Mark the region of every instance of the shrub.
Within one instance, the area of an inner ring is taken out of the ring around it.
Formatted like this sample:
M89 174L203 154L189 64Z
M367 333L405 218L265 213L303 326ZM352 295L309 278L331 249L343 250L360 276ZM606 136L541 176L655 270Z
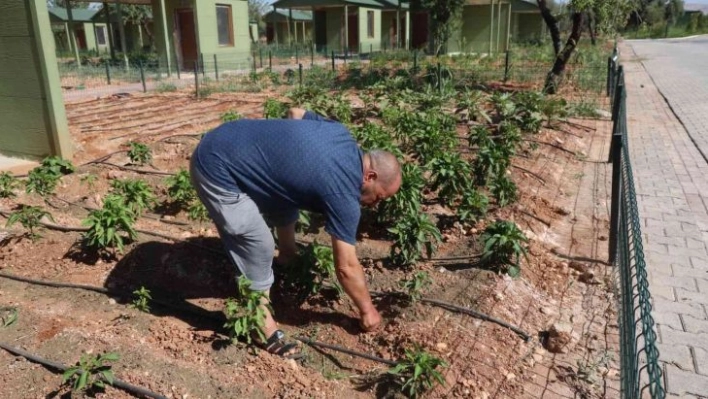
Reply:
M152 156L150 148L146 145L141 143L135 142L129 142L130 148L128 152L128 156L131 163L139 165L143 165L148 164L152 161Z
M19 185L19 180L10 173L8 172L2 172L0 175L0 198L12 198L17 196L14 191Z
M403 380L401 390L407 393L410 397L415 398L433 387L436 383L444 386L444 380L441 373L436 369L439 367L448 367L446 362L422 350L417 344L413 350L406 350L404 357L397 365L390 369L388 373L396 376L398 381Z
M111 183L112 189L112 193L122 197L125 203L136 215L140 215L144 209L150 209L155 202L155 197L150 186L143 180L124 179L126 180L113 180Z
M521 255L527 258L527 249L524 244L528 242L528 238L523 233L516 224L510 221L505 221L499 220L486 227L482 235L482 239L484 247L482 260L490 263L493 267L497 267L501 271L507 273L514 278L520 274L520 270L519 259Z
M8 218L6 226L9 227L18 222L26 229L28 230L28 236L34 241L41 237L36 231L42 224L41 220L46 217L53 221L52 215L48 212L39 207L22 205L20 210L13 212Z
M102 250L110 248L117 250L117 252L122 252L125 240L133 240L137 237L137 233L134 228L135 218L135 214L130 207L126 205L122 197L112 194L108 194L104 199L104 204L102 209L91 211L86 219L82 221L82 225L86 226L90 229L83 236L86 247Z
M80 361L74 366L68 368L62 375L63 384L71 386L72 392L77 392L92 389L105 389L105 383L112 385L114 380L114 376L110 365L106 365L105 362L116 361L120 358L117 353L104 353L104 354L93 356L86 354L82 355Z
M242 275L238 278L238 299L227 298L225 302L225 313L227 321L223 326L227 329L232 340L240 338L245 338L246 342L251 343L253 333L257 334L262 341L266 340L263 330L265 323L265 314L264 305L271 313L273 313L264 291L255 291L250 288L252 282Z

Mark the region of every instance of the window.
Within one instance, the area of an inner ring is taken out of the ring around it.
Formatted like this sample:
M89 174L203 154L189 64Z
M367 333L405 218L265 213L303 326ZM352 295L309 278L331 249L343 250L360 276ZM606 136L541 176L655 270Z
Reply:
M106 45L106 27L104 26L98 26L95 28L95 32L98 45Z
M374 38L375 34L374 33L375 29L374 28L374 11L367 11L367 28L368 38Z
M234 46L233 29L233 24L231 5L217 5L216 8L217 25L218 37L218 42L220 46Z

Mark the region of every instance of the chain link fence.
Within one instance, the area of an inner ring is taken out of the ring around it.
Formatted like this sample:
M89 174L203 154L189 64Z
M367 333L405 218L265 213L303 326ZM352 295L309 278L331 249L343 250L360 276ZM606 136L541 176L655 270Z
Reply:
M611 262L617 266L618 284L621 369L621 387L622 397L631 399L642 398L662 399L666 397L656 341L655 323L651 314L652 309L647 270L644 256L639 216L627 138L628 133L627 122L626 95L623 67L618 65L616 54L608 60L607 93L612 100L613 134L609 160L613 163L612 192L612 200L609 253Z

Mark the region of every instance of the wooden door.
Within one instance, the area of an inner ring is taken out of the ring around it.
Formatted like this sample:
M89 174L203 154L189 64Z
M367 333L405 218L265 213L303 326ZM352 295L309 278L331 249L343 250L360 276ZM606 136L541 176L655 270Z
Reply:
M198 54L195 27L193 9L179 9L175 11L180 47L182 58L182 69L192 70L194 66L194 62L198 60Z
M351 15L351 13L348 17L348 41L347 45L350 53L359 53L359 19L358 14Z
M411 45L413 49L427 48L428 42L428 16L427 12L418 12L413 14L412 23L412 41Z

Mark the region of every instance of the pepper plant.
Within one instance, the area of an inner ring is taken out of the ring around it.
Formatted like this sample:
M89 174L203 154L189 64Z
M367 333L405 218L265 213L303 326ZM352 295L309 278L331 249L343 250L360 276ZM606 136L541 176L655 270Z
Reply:
M471 176L471 168L468 162L462 159L459 153L455 152L445 152L432 159L425 167L431 171L431 189L438 192L438 197L442 199L446 204L450 205L461 195L473 187L473 182Z
M377 209L377 219L381 222L395 221L406 215L411 214L419 213L421 206L421 192L424 188L426 183L423 173L423 169L416 164L412 163L404 163L401 168L402 170L402 182L398 192L392 197L382 202Z
M527 251L526 244L529 240L514 222L508 221L498 220L486 227L482 234L483 248L482 261L487 262L493 267L514 277L520 275L520 267L519 260L521 255L527 258Z
M401 265L409 265L414 263L422 257L424 251L429 259L435 251L436 244L442 240L442 235L434 223L433 224L425 213L411 213L405 215L399 219L393 227L387 230L394 235L394 243L391 249L391 257L394 263Z
M460 201L455 212L462 223L479 220L485 216L488 210L489 200L485 194L476 189L469 189L463 193Z
M188 207L187 212L188 219L196 221L208 221L210 217L207 209L201 201L197 198L190 202Z
M134 297L131 303L130 307L146 313L150 313L150 308L149 303L152 299L150 290L142 286L138 290L134 290L133 293Z
M36 193L43 197L51 194L54 190L60 178L64 175L75 172L75 168L72 163L57 156L51 156L43 159L40 165L30 171L28 175L28 179L26 185L26 193Z
M238 112L233 110L230 110L221 115L221 119L223 123L239 120L243 118L243 116L239 113Z
M125 203L136 215L140 215L144 209L149 209L155 204L155 197L150 186L146 181L138 179L128 179L120 180L116 179L111 181L112 193L122 197Z
M415 345L413 350L406 350L403 359L387 372L395 377L397 382L401 384L401 390L406 393L410 398L416 398L432 388L437 384L445 385L442 374L438 370L439 367L448 367L448 364L444 361L423 350L419 345Z
M265 119L280 119L285 117L288 109L288 104L268 97L264 104L263 114Z
M2 172L0 175L0 198L13 198L17 196L14 191L19 185L19 180L10 173L8 172Z
M9 227L19 222L24 228L28 230L28 237L35 241L42 236L36 232L42 225L41 220L45 217L53 221L54 221L51 214L40 207L33 206L21 205L20 209L12 213L8 218L6 226Z
M424 291L432 284L432 280L430 276L427 272L421 271L413 274L410 279L406 279L400 282L401 286L404 290L412 303L417 302L421 297Z
M150 148L145 144L131 141L129 144L128 156L132 164L141 165L149 164L152 160L152 154Z
M265 315L264 306L273 314L272 308L264 291L258 291L250 289L251 281L242 274L238 279L238 298L226 298L224 311L226 316L226 322L223 326L227 329L232 341L239 338L244 338L249 345L252 341L254 332L264 343L266 339L263 329L265 325Z
M116 353L110 352L94 356L87 353L82 355L79 361L74 366L70 367L63 373L62 377L63 383L71 387L72 392L78 392L93 389L104 389L106 383L112 385L114 381L114 375L111 366L104 363L119 360L120 356Z
M165 182L167 185L167 194L171 201L179 205L180 207L185 208L189 206L191 202L197 198L196 192L191 183L189 171L181 168L176 174L167 178Z
M506 173L499 173L493 177L489 184L490 192L501 208L518 200L518 190L516 185Z
M112 249L117 250L117 252L122 253L126 240L133 240L137 238L137 233L133 226L135 222L135 212L124 202L123 197L113 194L109 194L104 199L104 203L102 208L97 210L91 211L86 219L82 221L82 225L86 226L90 229L82 236L87 247L99 250Z
M344 293L343 289L337 280L335 270L332 248L324 245L320 245L316 241L300 249L300 253L293 265L288 265L288 273L285 278L285 283L299 291L300 300L318 293L324 288L324 281L329 280L340 296Z

